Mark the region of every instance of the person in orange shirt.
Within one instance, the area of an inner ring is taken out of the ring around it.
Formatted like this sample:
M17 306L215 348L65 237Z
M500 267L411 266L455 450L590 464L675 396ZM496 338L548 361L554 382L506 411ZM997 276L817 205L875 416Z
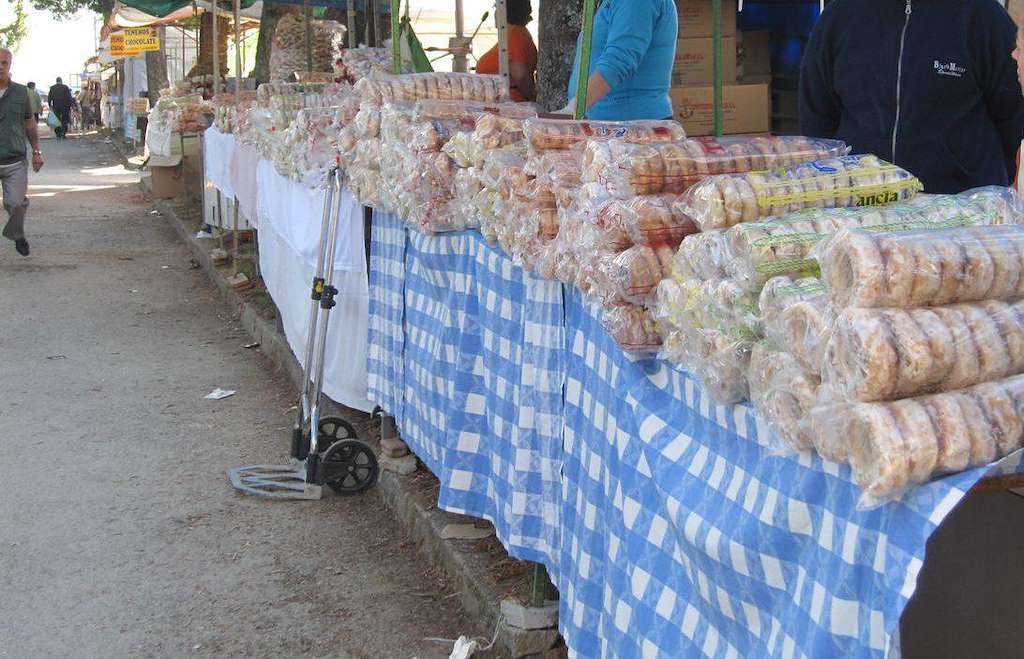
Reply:
M507 7L509 66L511 96L514 101L534 101L536 97L536 84L535 79L538 57L537 48L530 33L525 26L533 20L531 0L508 0ZM480 74L499 74L498 46L496 45L478 60L476 72Z

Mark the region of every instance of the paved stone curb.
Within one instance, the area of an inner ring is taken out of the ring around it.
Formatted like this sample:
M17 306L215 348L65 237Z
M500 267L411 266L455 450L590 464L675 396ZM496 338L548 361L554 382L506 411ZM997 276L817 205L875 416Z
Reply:
M515 657L534 656L560 656L561 652L550 650L558 641L557 630L519 630L501 622L500 603L503 595L490 586L487 578L489 567L487 554L472 549L473 542L460 540L442 540L440 531L454 520L452 515L433 506L424 506L417 498L411 487L410 478L382 470L378 484L383 500L401 522L422 553L442 570L460 595L460 603L473 619L475 627L491 636L497 631L495 651ZM233 311L237 313L240 323L260 346L260 350L298 389L302 384L303 372L283 334L274 323L264 318L229 285L226 277L212 262L207 251L187 225L180 219L172 206L164 200L154 199L147 192L147 197L167 220L190 250L193 257ZM116 138L111 141L122 160L126 158Z

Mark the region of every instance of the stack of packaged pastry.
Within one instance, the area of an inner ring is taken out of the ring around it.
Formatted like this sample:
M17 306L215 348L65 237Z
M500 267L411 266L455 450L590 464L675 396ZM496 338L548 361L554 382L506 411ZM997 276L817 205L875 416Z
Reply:
M214 110L214 125L220 133L235 133L239 123L239 112L245 112L256 103L256 91L243 91L236 93L222 93L215 96L210 100Z
M508 85L502 77L459 73L419 73L396 75L372 74L359 80L354 86L362 101L359 112L352 126L340 132L337 141L341 162L346 165L349 176L348 183L356 197L365 205L398 210L397 192L385 186L381 173L381 157L390 159L384 166L393 168L392 173L405 169L399 163L408 157L396 152L382 153L381 126L383 108L390 106L392 112L388 121L395 124L394 134L404 134L411 140L405 144L407 150L414 148L412 138L423 148L427 165L422 173L429 188L421 193L432 209L429 216L410 221L428 225L438 218L438 211L447 204L444 199L434 197L432 187L440 177L451 181L455 174L449 157L440 150L454 133L444 132L454 125L446 122L438 133L439 126L420 126L423 131L412 131L411 126L415 121L415 104L419 101L470 101L487 104L508 102ZM430 108L424 105L422 121L429 122ZM456 120L449 110L441 110L447 122ZM450 221L437 224L440 229L454 224Z
M714 394L719 402L740 402L748 393L777 431L783 448L802 450L806 445L807 432L794 433L792 419L776 420L771 409L792 410L800 406L760 404L754 390L769 391L781 397L780 387L754 387L751 360L754 345L768 338L759 349L761 358L772 352L786 352L787 365L799 367L809 380L799 382L800 401L821 375L820 363L834 315L820 285L813 280L820 273L815 247L845 228L861 228L866 234L879 235L915 229L932 231L950 227L995 225L1016 222L1023 212L1017 194L1004 188L983 188L956 195L923 195L888 205L851 207L812 208L724 228L712 229L686 237L674 258L674 283L663 282L656 298L656 312L666 348L664 356L697 374ZM696 295L708 281L717 287L760 295L759 315L736 315L733 303L743 297ZM917 186L901 174L896 180L901 194L914 195ZM816 171L825 167L817 161L792 170ZM861 195L864 189L854 186L844 190L844 198ZM808 201L801 196L789 199L799 207ZM713 307L701 314L691 311L710 303ZM711 177L698 186L709 186L717 177ZM686 204L693 204L693 194L687 194ZM746 387L739 373L747 373ZM706 346L716 346L709 356ZM723 327L719 319L729 319Z
M1024 225L1003 224L908 230L892 232L845 228L819 245L813 255L820 265L822 285L787 303L785 286L770 281L762 295L762 304L774 304L774 315L763 317L773 345L784 345L785 359L812 381L817 374L821 382L811 396L804 383L780 382L764 386L776 399L760 406L763 413L786 396L799 398L799 404L774 413L779 423L793 428L783 440L792 449L814 448L826 459L849 463L863 492L861 504L867 508L899 498L910 488L943 475L986 464L1021 447L1024 436L1024 266ZM759 359L760 372L770 371L764 365L772 359ZM752 364L751 387L757 376Z
M418 230L429 233L474 228L478 223L478 214L473 211L473 203L481 189L476 168L462 158L468 156L457 146L466 144L466 136L476 133L479 116L497 117L508 122L521 121L536 114L532 107L509 103L485 103L474 101L423 100L412 105L399 102L385 104L381 112L381 155L380 170L384 186L381 196L383 206L409 221ZM457 147L449 148L454 141ZM463 196L457 199L460 190Z
M359 105L350 97L347 103L336 106L309 108L299 110L294 121L283 134L281 146L274 163L278 172L311 187L320 186L326 179L326 174L339 164L337 150L331 138L352 121Z

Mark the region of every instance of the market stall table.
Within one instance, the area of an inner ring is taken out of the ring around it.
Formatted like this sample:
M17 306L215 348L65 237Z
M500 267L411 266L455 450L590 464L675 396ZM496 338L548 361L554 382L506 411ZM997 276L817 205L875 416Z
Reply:
M226 198L231 199L236 196L230 173L230 167L234 156L236 141L234 135L230 133L222 133L214 127L209 127L203 135L204 172L206 177Z
M808 454L791 457L774 453L768 430L749 405L717 406L687 373L658 360L635 360L625 355L600 325L600 309L583 301L577 291L562 287L527 276L474 232L428 236L406 229L396 217L375 213L371 261L370 397L394 414L404 438L441 480L439 507L491 519L511 555L545 563L561 593L560 629L571 651L580 656L690 656L885 656L921 569L929 536L978 480L987 474L1020 471L1020 451L997 465L956 474L915 489L900 502L865 512L856 510L860 493L847 468ZM544 534L519 533L500 512L530 499L543 504L527 528L545 528ZM544 376L537 387L509 385L535 369L517 357L538 352L529 343L540 338ZM544 432L512 433L516 423L538 417L523 390L543 394ZM545 290L542 305L530 300L530 290ZM539 318L527 318L528 310L546 307ZM515 368L498 365L502 356Z
M242 142L236 139L228 167L228 173L230 184L242 214L253 228L258 228L257 202L258 198L257 177L257 170L260 159L259 150L253 145Z
M288 342L300 363L304 360L308 327L311 284L315 270L323 213L325 189L309 188L278 174L272 163L261 159L257 166L258 193L257 216L259 220L258 242L261 272L264 282L278 309ZM348 192L343 190L340 208L341 217L336 247L334 286L339 290L331 315L325 363L324 392L335 401L355 409L370 412L374 406L368 399L366 365L368 296L362 208Z
M554 567L557 560L562 383L562 286L528 275L474 232L466 231L431 237L409 230L393 215L374 212L371 263L371 317L368 364L371 399L395 417L405 441L441 481L439 505L447 510L492 520L498 536L514 556Z

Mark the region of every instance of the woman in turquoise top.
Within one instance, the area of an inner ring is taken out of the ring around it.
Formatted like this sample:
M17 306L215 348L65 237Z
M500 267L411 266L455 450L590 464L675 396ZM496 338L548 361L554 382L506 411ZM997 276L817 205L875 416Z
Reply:
M604 0L595 14L587 98L587 118L598 120L671 119L672 108L668 93L674 61L678 19L674 0ZM577 43L576 59L569 87L569 98L575 97L582 36ZM566 109L571 112L576 106L572 99Z

